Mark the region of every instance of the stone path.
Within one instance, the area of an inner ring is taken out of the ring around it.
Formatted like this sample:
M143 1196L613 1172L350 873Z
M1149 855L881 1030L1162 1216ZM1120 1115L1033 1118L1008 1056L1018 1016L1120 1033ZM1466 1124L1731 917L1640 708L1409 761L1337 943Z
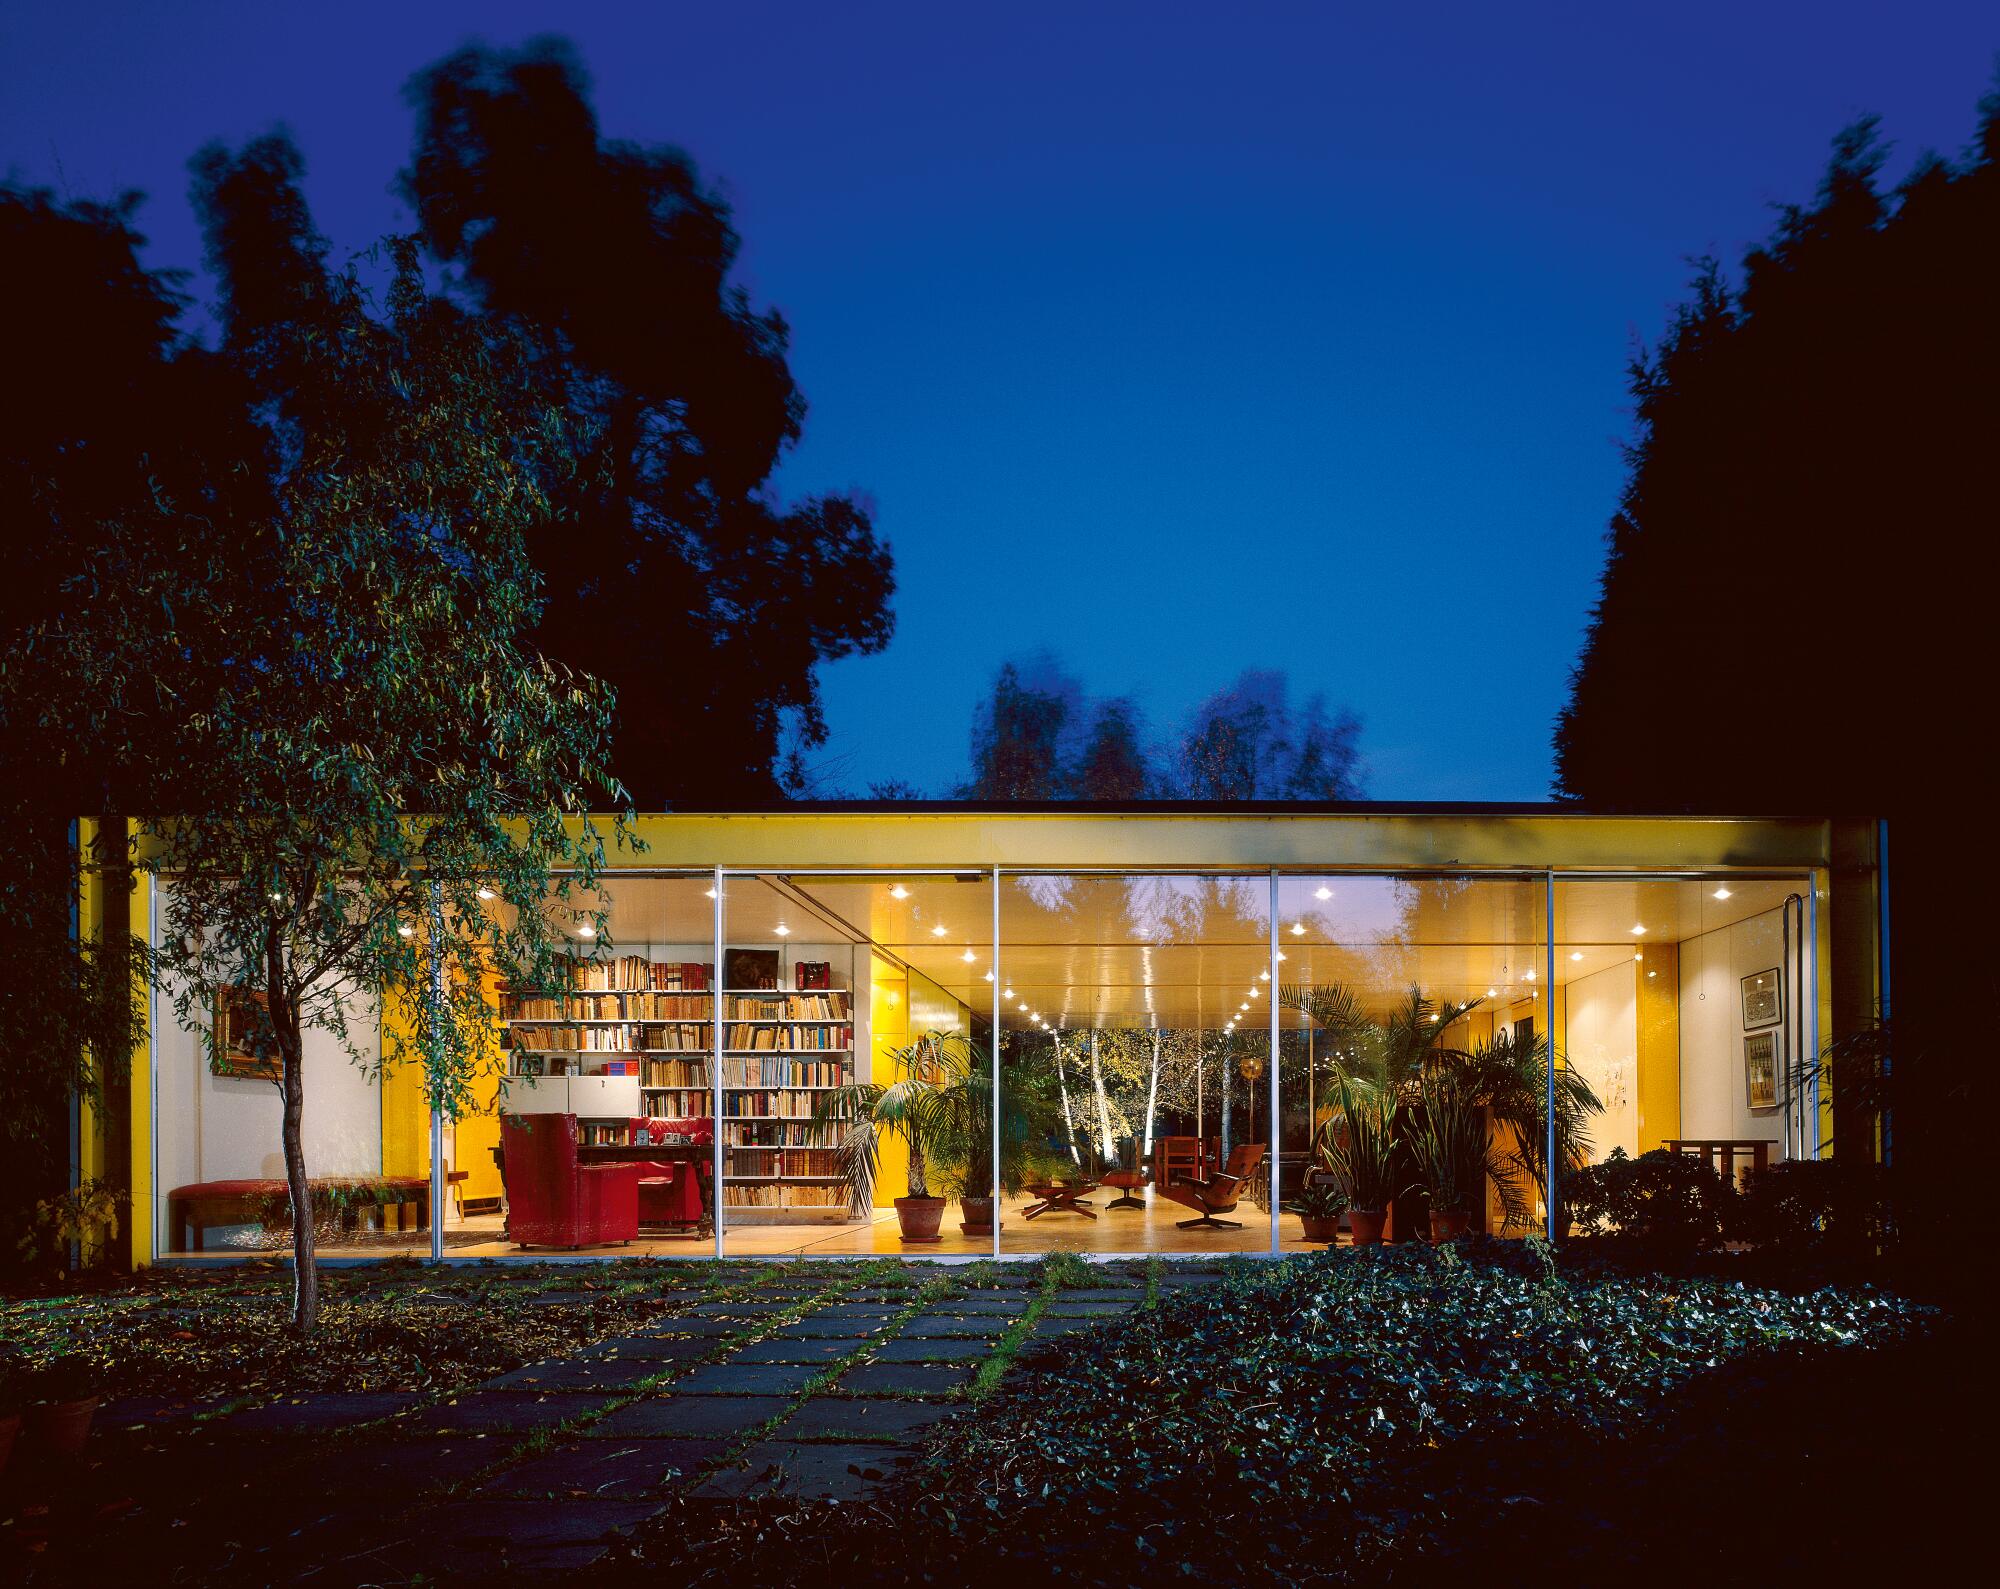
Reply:
M203 1416L198 1432L178 1441L190 1510L218 1518L242 1509L263 1524L229 1565L238 1578L320 1585L574 1571L602 1555L615 1535L660 1510L672 1495L721 1500L777 1492L841 1501L863 1500L910 1461L933 1426L963 1407L987 1360L1087 1332L1115 1333L1120 1320L1148 1299L1146 1280L1045 1293L1031 1276L1008 1275L992 1289L960 1290L949 1270L911 1270L902 1285L851 1282L832 1264L821 1285L745 1283L630 1335L580 1342L571 1354L524 1367L437 1401L394 1395L314 1395L221 1415L212 1404L134 1402L104 1409L108 1439L141 1439ZM1161 1298L1220 1278L1177 1266L1155 1281Z

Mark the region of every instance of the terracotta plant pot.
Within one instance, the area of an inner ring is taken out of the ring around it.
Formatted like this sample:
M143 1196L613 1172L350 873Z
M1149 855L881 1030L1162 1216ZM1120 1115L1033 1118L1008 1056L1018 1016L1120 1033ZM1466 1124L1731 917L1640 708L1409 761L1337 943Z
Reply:
M90 1396L74 1400L30 1404L26 1416L26 1427L31 1439L47 1453L64 1458L81 1456L99 1401L98 1397Z
M1347 1215L1353 1245L1357 1247L1378 1245L1382 1243L1387 1211L1350 1210Z
M994 1231L995 1200L989 1197L960 1197L962 1217L961 1229L968 1236L990 1236Z
M0 1475L4 1475L13 1451L21 1425L21 1417L19 1413L0 1414Z
M1470 1233L1472 1217L1469 1211L1446 1211L1433 1208L1429 1214L1430 1235L1433 1245L1464 1238Z
M1328 1218L1313 1218L1301 1215L1303 1240L1313 1243L1333 1244L1337 1239L1340 1218L1336 1215Z
M907 1243L934 1243L941 1240L940 1229L947 1201L941 1197L902 1197L895 1200L902 1240Z

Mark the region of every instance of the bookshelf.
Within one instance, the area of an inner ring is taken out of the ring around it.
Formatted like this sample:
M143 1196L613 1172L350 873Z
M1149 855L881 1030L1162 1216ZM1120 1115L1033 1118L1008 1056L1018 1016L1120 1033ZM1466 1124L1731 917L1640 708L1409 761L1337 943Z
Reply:
M715 988L712 962L652 960L640 955L569 962L567 990L555 997L501 992L502 1045L506 1055L503 1108L576 1114L585 1143L623 1143L634 1117L681 1119L714 1113L715 1024L720 1006L722 1107L715 1126L722 1149L721 1207L730 1223L843 1222L851 1217L835 1149L814 1144L808 1123L819 1096L856 1078L854 992L839 960L732 949L725 957L725 971L811 985Z

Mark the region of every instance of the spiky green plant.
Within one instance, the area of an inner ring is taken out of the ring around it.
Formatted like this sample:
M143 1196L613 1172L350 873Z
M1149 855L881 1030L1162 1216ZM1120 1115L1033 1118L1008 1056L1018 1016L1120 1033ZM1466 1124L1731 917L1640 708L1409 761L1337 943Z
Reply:
M1474 1095L1452 1071L1438 1071L1425 1078L1419 1089L1419 1102L1405 1134L1413 1166L1427 1190L1433 1210L1478 1215L1483 1210L1486 1185L1494 1186L1509 1228L1527 1224L1529 1212L1519 1181L1506 1157L1493 1148L1487 1117Z
M1350 1208L1365 1212L1382 1212L1408 1187L1400 1173L1402 1150L1400 1135L1402 1105L1393 1090L1376 1088L1366 1097L1359 1095L1345 1074L1337 1076L1341 1130L1328 1135L1324 1152L1329 1167L1338 1181Z

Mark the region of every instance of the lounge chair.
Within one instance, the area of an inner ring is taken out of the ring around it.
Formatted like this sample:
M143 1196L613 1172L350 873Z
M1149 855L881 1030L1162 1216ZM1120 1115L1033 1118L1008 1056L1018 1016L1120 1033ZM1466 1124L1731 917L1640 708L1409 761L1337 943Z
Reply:
M1177 1222L1177 1228L1242 1229L1242 1223L1217 1217L1230 1212L1237 1206L1242 1189L1263 1159L1266 1150L1264 1144L1243 1144L1234 1149L1225 1168L1202 1180L1184 1178L1159 1189L1168 1199L1197 1211L1198 1218Z

